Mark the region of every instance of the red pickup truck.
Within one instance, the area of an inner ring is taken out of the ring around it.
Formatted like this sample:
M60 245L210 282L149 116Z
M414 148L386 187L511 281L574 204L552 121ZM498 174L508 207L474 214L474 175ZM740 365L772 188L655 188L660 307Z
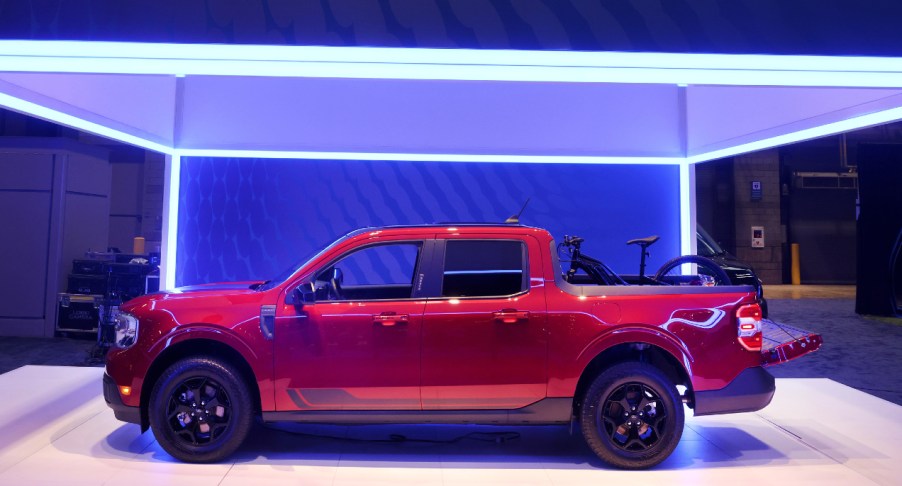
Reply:
M753 411L766 407L775 392L775 380L763 367L811 352L821 346L820 336L799 331L786 342L767 340L769 321L763 320L752 286L613 285L582 284L563 273L552 235L545 230L519 225L474 224L372 228L352 232L272 281L200 285L139 297L124 304L117 319L115 342L108 355L103 394L118 419L151 428L162 447L175 458L191 462L217 461L229 456L242 443L256 416L265 421L356 423L579 424L588 446L604 461L621 468L645 468L660 463L674 450L682 434L685 404L698 415Z

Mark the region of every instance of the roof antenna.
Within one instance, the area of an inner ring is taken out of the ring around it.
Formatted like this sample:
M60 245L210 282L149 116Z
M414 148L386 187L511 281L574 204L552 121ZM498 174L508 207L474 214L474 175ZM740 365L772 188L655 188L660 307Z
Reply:
M516 214L511 216L504 221L505 224L519 224L519 218L522 214L529 202L531 198L527 198L527 200L524 204L520 211Z

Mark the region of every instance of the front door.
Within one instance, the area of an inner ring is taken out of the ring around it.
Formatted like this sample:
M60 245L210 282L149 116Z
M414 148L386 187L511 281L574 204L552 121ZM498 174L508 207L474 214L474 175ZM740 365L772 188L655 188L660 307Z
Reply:
M338 257L317 272L312 280L316 291L316 303L299 306L283 304L278 312L275 333L276 406L278 410L420 410L419 382L420 376L420 333L425 300L416 296L413 284L419 276L419 265L424 253L424 241L390 241L356 248Z
M465 238L449 237L437 240L434 269L441 273L441 293L427 302L423 325L422 378L422 403L425 410L454 409L511 409L520 408L545 398L547 379L547 341L545 293L539 244L531 237L501 239L496 235L469 235ZM530 270L535 273L535 278L530 277Z

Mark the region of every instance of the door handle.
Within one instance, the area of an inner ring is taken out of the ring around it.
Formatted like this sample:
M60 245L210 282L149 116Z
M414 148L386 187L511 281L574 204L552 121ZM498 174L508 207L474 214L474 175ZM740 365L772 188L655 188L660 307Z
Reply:
M513 324L519 322L528 321L529 317L529 311L518 311L514 309L503 309L503 310L494 312L493 316L495 320L507 324Z
M378 324L384 327L391 327L393 326L407 324L409 320L409 315L405 314L397 314L394 312L384 312L377 315L373 315L373 320L375 324Z

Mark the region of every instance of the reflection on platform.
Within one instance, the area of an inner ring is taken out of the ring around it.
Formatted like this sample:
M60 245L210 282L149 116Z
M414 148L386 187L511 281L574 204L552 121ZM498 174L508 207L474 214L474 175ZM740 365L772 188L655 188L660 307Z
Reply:
M197 465L178 463L164 453L150 433L141 434L138 426L117 422L101 398L101 368L27 366L0 376L0 388L4 393L0 411L0 484L129 484L235 485L240 484L356 484L479 485L483 484L550 485L610 484L619 480L649 484L689 483L768 484L777 481L784 484L896 484L902 473L902 407L825 379L778 379L775 401L762 412L697 418L687 411L686 430L674 454L656 469L639 473L611 470L592 455L579 438L564 427L400 426L258 425L240 451L225 464ZM520 438L506 441L451 440L472 432L514 431ZM387 441L392 434L405 436L409 441Z

